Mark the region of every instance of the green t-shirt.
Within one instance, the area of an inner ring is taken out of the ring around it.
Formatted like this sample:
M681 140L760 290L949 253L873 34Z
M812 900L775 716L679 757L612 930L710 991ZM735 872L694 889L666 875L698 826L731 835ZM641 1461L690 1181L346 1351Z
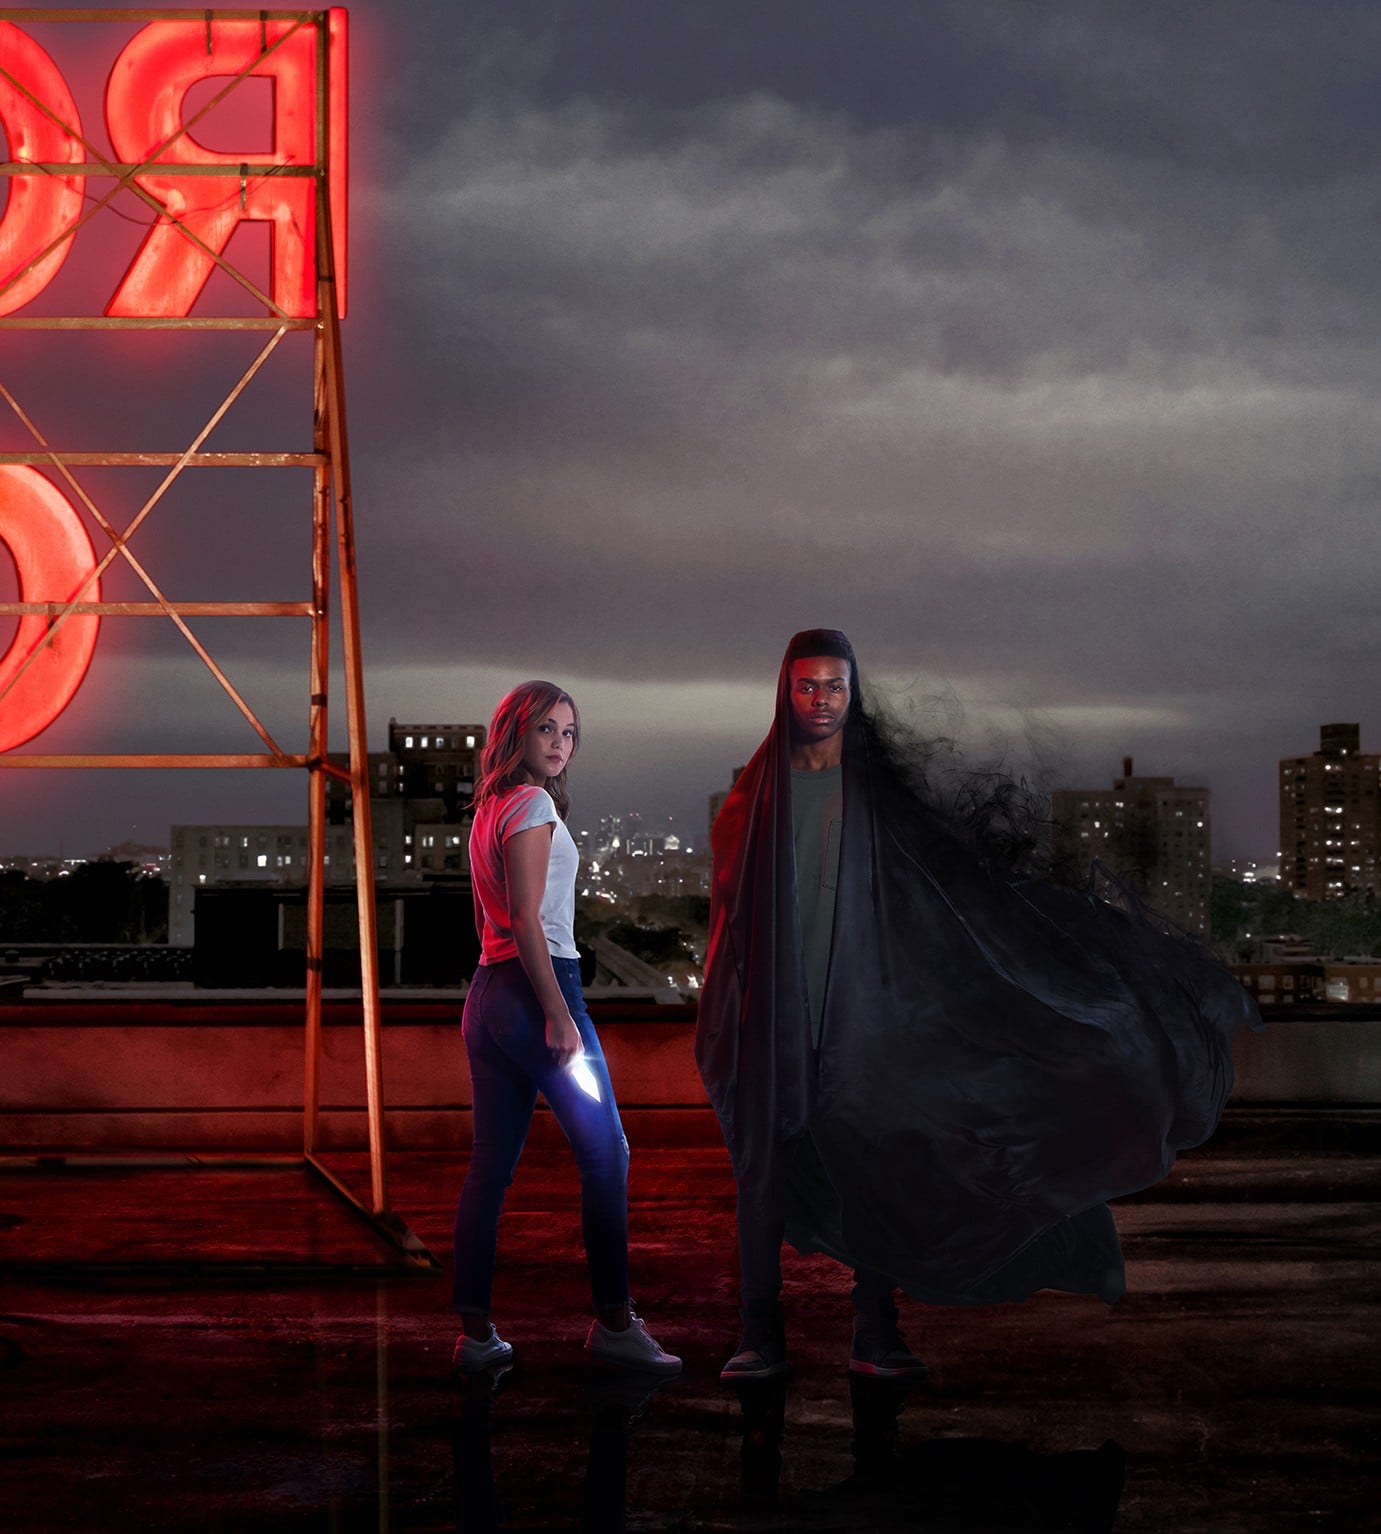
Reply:
M796 882L808 1003L813 1046L818 1048L822 1013L830 959L843 815L842 765L818 771L791 770Z

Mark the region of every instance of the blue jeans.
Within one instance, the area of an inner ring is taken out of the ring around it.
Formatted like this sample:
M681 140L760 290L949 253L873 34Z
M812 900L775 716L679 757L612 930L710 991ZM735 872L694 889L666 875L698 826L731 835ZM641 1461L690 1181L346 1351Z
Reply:
M464 1003L463 1035L470 1066L473 1112L473 1144L468 1172L459 1198L454 1231L454 1309L459 1312L489 1312L500 1212L527 1136L539 1091L546 1100L571 1145L579 1168L582 1192L582 1231L596 1308L620 1306L628 1300L627 1195L628 1146L623 1133L604 1056L582 996L578 961L552 956L554 973L583 1042L585 1059L601 1091L598 1102L587 1095L567 1070L554 1065L545 1038L545 1020L536 996L518 958L478 967Z

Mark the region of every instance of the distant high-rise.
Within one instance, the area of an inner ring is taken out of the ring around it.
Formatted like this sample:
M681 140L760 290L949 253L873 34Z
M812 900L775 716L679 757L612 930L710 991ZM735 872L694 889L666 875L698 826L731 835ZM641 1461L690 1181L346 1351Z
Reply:
M621 816L605 815L600 817L594 845L597 852L606 858L609 854L621 850L623 843L623 821Z
M1114 872L1151 908L1184 930L1207 937L1209 928L1211 883L1209 789L1177 785L1172 777L1136 777L1129 756L1111 789L1063 789L1052 792L1053 851L1057 864L1071 871L1087 872L1095 860Z
M401 724L390 718L388 751L368 753L368 774L376 881L395 885L468 877L468 832L476 772L487 731L476 724ZM302 885L307 879L307 828L302 825L201 824L172 828L170 934L171 945L192 945L194 938L194 902L197 889L247 883ZM329 776L326 781L325 884L332 885L355 881L351 784ZM348 754L331 753L330 762L348 768Z
M468 827L479 758L486 736L486 728L476 724L402 724L390 718L387 752L369 752L368 764L377 871L381 878L468 874ZM350 822L352 794L349 784L328 776L326 784L326 817L329 825L344 825ZM348 755L332 752L331 762L348 767Z
M1339 898L1353 892L1378 892L1378 863L1381 859L1381 800L1378 796L1378 772L1381 756L1361 753L1358 723L1337 723L1320 726L1320 750L1310 755L1280 760L1280 882L1299 896L1311 899Z

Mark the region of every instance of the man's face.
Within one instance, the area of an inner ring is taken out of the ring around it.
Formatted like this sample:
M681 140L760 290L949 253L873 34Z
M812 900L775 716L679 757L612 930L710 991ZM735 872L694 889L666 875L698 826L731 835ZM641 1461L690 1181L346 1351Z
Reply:
M837 657L824 656L797 659L790 663L790 695L793 741L802 744L814 744L828 740L843 728L850 704L849 662Z

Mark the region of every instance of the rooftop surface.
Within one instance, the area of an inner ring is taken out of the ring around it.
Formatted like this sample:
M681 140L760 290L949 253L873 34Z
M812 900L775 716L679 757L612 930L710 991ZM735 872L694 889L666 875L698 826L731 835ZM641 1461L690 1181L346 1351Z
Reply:
M792 1258L785 1269L792 1371L783 1389L735 1392L717 1379L737 1332L731 1177L721 1145L633 1143L631 1228L635 1296L655 1335L686 1358L684 1375L644 1398L645 1384L593 1370L582 1357L586 1293L574 1165L558 1145L531 1143L511 1191L502 1231L495 1318L517 1351L516 1367L497 1383L452 1384L448 1272L397 1273L365 1224L298 1163L111 1166L13 1159L0 1170L0 1452L4 1452L2 1525L11 1530L383 1531L460 1530L911 1530L942 1534L1050 1530L1225 1534L1381 1528L1376 1357L1381 1112L1359 1110L1231 1111L1211 1147L1185 1155L1165 1184L1114 1207L1127 1255L1129 1295L1116 1306L1046 1292L1021 1305L949 1311L903 1302L903 1329L932 1372L910 1393L847 1375L849 1275L825 1258ZM465 1153L428 1151L391 1156L391 1204L445 1264ZM332 1168L363 1184L364 1158L340 1155Z

